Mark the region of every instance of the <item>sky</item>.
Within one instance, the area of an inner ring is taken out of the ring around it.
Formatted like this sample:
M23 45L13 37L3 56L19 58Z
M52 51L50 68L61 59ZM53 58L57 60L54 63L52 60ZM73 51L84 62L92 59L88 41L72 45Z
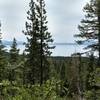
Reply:
M75 41L75 37L74 39L73 35L79 33L78 29L77 28L78 24L80 24L81 19L84 18L84 14L82 10L84 6L88 0L45 0L46 2L47 17L48 23L49 32L51 32L52 36L52 37L54 40L54 42L67 42L65 43L73 42ZM28 5L30 1L31 0L0 0L0 18L2 25L1 29L3 34L2 33L3 40L12 40L15 36L18 41L25 41L26 39L23 33L22 34L22 30L25 30L25 21L27 21L27 15L26 13L29 8Z

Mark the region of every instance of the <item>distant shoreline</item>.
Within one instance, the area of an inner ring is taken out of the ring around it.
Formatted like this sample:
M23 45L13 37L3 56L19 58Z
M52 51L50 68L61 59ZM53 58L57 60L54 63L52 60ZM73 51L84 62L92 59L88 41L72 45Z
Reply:
M57 45L55 46L60 45L80 45L76 43L50 43L50 45ZM12 41L4 41L6 40L2 41L3 45L11 45L12 43ZM21 41L17 41L18 46L19 45L23 45L25 43ZM85 44L81 44L84 45L89 45L89 43L83 43Z

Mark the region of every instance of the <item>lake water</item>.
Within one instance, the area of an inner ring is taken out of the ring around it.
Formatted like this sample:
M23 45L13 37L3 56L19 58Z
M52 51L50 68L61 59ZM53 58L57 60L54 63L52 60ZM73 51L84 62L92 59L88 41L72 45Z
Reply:
M56 46L54 50L52 50L52 56L72 56L70 55L77 52L81 52L79 53L84 52L83 47L84 49L85 45L78 45L74 44L72 45L54 45ZM18 45L19 50L20 48L20 53L22 53L25 48L24 45ZM6 47L9 51L10 47L8 44Z

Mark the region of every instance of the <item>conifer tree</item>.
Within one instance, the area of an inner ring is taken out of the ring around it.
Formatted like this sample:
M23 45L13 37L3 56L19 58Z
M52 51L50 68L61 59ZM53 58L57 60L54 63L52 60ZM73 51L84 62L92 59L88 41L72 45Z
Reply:
M50 47L48 43L52 43L53 41L52 37L50 33L48 31L47 22L48 24L46 13L45 5L45 1L43 0L37 0L37 4L36 8L37 12L37 16L39 23L39 30L40 38L39 36L40 44L40 65L41 63L40 67L41 65L40 70L40 84L43 84L43 80L46 80L48 77L49 69L49 65L47 59L47 57L51 55L50 49L53 49L55 47Z
M14 37L13 42L11 46L10 53L9 51L10 57L10 64L8 65L8 69L9 73L8 71L8 77L9 81L12 81L10 82L15 81L16 77L15 72L16 68L17 70L18 64L19 50L18 48L17 50L17 43L15 38Z
M99 52L99 56L98 65L100 65L100 0L90 0L90 2L86 4L85 8L84 6L84 11L86 14L85 13L85 18L81 21L81 25L78 26L79 30L80 30L80 34L74 35L77 37L83 38L80 40L76 42L83 44L81 43L87 42L85 43L89 42L88 46L85 48L89 49L88 48L92 50L90 51L97 51Z
M24 33L27 37L26 49L24 50L28 53L27 56L27 60L25 66L26 72L25 70L27 81L33 84L34 84L36 79L37 79L36 74L38 73L37 71L38 65L39 67L39 62L37 58L38 58L38 52L39 54L38 50L39 52L38 45L39 45L38 40L38 35L39 37L38 32L37 30L39 29L38 26L38 21L36 17L35 4L36 3L32 0L31 1L29 4L30 9L29 10L27 13L28 15L27 20L28 18L28 22L26 22L26 31L23 31Z
M6 78L4 77L6 76L5 73L6 64L6 60L4 54L5 53L4 46L2 43L2 39L1 34L2 36L1 30L0 28L0 81L1 81ZM1 23L0 26L1 28Z
M27 42L26 46L26 50L28 53L28 57L26 66L27 66L31 67L29 69L29 74L30 72L29 76L31 80L34 83L35 80L39 82L41 84L43 84L43 80L46 80L48 78L49 70L49 64L47 58L47 57L51 55L50 49L52 49L52 47L50 47L48 43L53 42L51 34L48 31L46 18L48 17L46 15L45 4L44 0L38 0L35 2L32 0L31 0L30 5L29 3L30 9L27 13L28 15L27 19L30 21L26 22L26 32L23 33L26 35L27 35L28 44Z
M15 38L14 37L13 42L11 46L10 53L10 63L13 64L17 63L18 59L19 51L19 49L17 49L17 43Z

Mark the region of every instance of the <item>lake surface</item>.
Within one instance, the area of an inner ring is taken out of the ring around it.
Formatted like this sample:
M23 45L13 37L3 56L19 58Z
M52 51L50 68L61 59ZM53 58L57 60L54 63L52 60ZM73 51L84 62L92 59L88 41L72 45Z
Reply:
M83 45L71 44L64 44L66 45L62 44L64 45L58 44L60 45L54 45L56 46L54 50L50 50L52 51L52 56L71 56L71 54L78 52L82 53L83 52L84 52L83 48L87 45ZM19 50L20 48L20 53L22 53L25 48L25 46L23 45L18 45ZM6 47L9 51L10 47L8 44Z

